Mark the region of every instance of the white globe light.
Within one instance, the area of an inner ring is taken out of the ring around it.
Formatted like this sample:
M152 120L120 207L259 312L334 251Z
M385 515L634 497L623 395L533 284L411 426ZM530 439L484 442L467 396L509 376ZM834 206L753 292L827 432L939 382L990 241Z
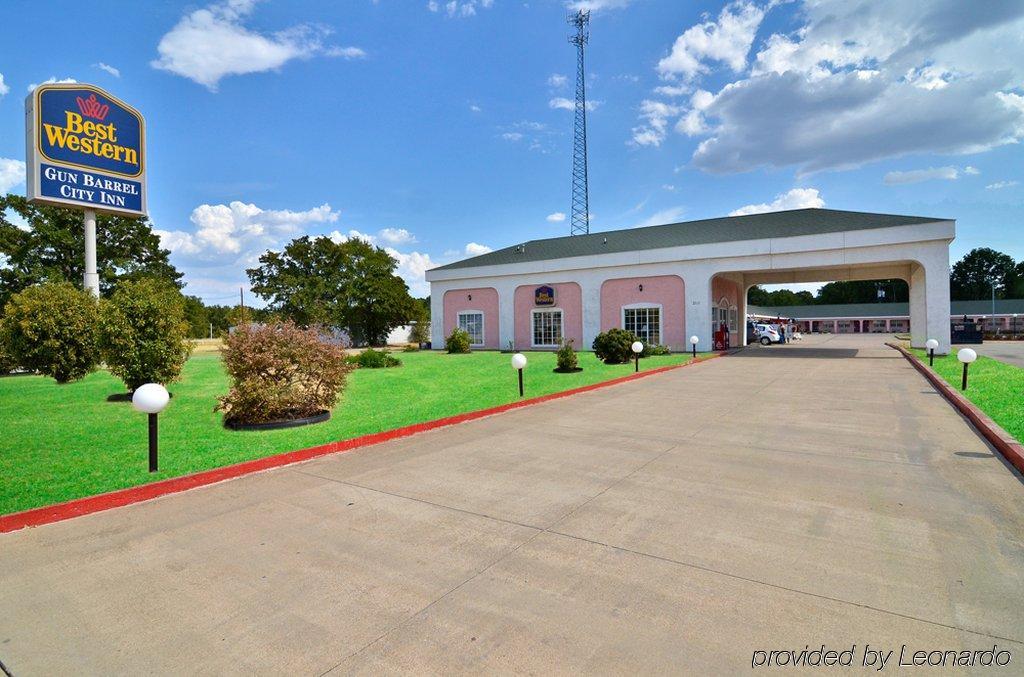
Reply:
M969 364L973 362L977 359L977 353L972 349L968 348L964 348L958 351L957 356L958 360L965 364Z
M631 348L633 352L638 354L643 351L643 345L641 341L636 341L632 343Z
M696 335L692 335L689 340L692 345L697 345L699 341L699 339Z
M166 406L169 400L169 393L163 385L155 383L147 383L136 389L133 395L132 400L133 407L139 411L149 414L156 414L161 412Z
M927 349L932 350L937 349L939 344L937 340L933 339L928 339L925 345Z
M517 353L512 356L511 361L512 368L518 370L525 368L527 364L527 360L526 356L520 353Z

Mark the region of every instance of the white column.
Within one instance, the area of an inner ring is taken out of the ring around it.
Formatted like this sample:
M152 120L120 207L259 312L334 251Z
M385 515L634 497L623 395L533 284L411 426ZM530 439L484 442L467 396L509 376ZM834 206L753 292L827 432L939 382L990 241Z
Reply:
M601 302L600 293L603 280L595 278L587 278L579 280L581 289L583 345L576 347L581 350L590 350L594 340L601 328Z
M683 274L685 293L685 328L687 340L692 336L697 336L699 340L697 347L697 351L708 351L713 350L711 326L711 283L712 273L699 268L694 268Z
M515 317L514 300L516 284L505 282L493 285L498 294L499 316L499 341L498 350L507 350L510 341L515 342ZM516 350L529 349L529 345L523 346L515 345Z
M100 294L99 281L97 270L96 239L96 211L88 209L84 211L85 267L83 285L85 289L90 291L98 298Z
M432 349L439 350L444 348L444 312L443 303L444 295L447 290L447 285L440 284L435 282L431 286L431 295L430 299L431 313L431 344Z
M912 264L909 285L910 329L912 347L924 348L927 340L928 318L925 272L924 267L919 264ZM944 352L948 352L948 346Z
M934 338L939 342L939 346L936 350L936 354L948 354L951 349L950 316L950 289L948 259L948 254L945 260L930 261L926 264L925 273L927 338Z
M747 286L745 276L740 274L737 281L739 290L737 307L738 321L738 338L737 345L742 346L747 346L746 316L747 312Z

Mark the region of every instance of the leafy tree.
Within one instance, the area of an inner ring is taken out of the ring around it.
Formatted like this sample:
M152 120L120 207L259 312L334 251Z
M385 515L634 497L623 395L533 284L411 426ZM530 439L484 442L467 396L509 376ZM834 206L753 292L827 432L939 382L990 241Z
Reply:
M748 290L747 299L748 304L758 306L769 306L769 293L759 285L754 285Z
M1006 288L1004 294L1004 298L1008 298L1019 299L1024 298L1024 261L1016 263L1012 276L1008 277L1006 283Z
M392 329L406 323L413 315L414 303L403 280L394 273L398 263L386 251L357 238L337 243L326 237L311 238L305 235L289 243L282 252L269 251L260 257L260 266L247 271L254 293L267 301L267 310L290 319L302 326L325 325L344 329L356 345L382 345Z
M820 289L815 300L816 304L843 304L889 302L906 302L909 298L909 287L905 280L892 279L875 281L841 281L828 283ZM881 299L878 294L880 289L886 294Z
M100 321L100 344L103 357L111 372L124 382L129 391L133 391L143 384L151 382L167 384L177 380L193 346L187 339L189 327L185 312L185 300L177 288L165 281L149 279L123 281L111 296L101 302Z
M0 325L0 341L11 362L30 370L52 377L60 384L80 379L95 369L99 359L97 334L98 318L98 303L91 293L66 282L55 282L31 287L12 296L5 307Z
M414 299L414 302L410 319L412 323L408 340L412 343L418 344L425 343L431 340L430 333L430 321L429 306L425 311L421 303L419 303L420 299Z
M1012 257L989 248L974 248L952 267L950 282L951 286L951 295L954 300L976 300L991 299L992 289L994 283L997 298L1005 298L1008 282L1015 283L1016 266Z
M48 281L67 281L77 285L81 284L84 272L84 231L81 211L33 204L21 196L9 194L0 198L0 308L14 294L33 285ZM169 261L169 252L161 247L159 238L145 218L130 218L121 216L97 215L97 265L102 295L110 294L120 280L147 277L161 278L181 287L181 275ZM12 221L12 214L16 214L29 225L24 230Z

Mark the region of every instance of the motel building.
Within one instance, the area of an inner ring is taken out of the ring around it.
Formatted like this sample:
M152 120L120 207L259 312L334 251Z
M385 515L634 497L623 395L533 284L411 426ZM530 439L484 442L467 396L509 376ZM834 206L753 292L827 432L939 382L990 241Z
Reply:
M954 220L820 209L802 209L720 218L529 241L429 270L425 275L431 286L432 345L439 350L454 327L465 328L475 349L555 350L562 338L572 339L577 349L589 350L597 333L616 327L631 330L647 343L668 345L674 351L689 351L689 335L698 337L697 350L711 350L713 334L724 323L729 329L731 346L745 345L746 292L752 285L851 280L903 279L909 284L910 298L906 313L913 346L923 347L928 338L939 340L939 353L948 353L950 342L949 246L955 235Z
M910 312L908 303L864 303L860 304L818 305L761 307L748 305L748 319L757 322L773 323L782 320L791 320L798 331L804 332L844 334L869 333L905 333L910 331ZM965 301L951 301L950 324L967 321L983 329L986 334L1005 335L1015 335L1024 334L1024 299L999 299L993 303L987 300Z

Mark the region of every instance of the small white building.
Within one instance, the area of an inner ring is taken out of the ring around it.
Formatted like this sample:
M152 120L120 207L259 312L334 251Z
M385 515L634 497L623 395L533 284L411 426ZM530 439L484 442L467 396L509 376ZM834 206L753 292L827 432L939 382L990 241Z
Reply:
M913 346L923 346L928 337L939 340L941 354L950 351L949 245L956 235L954 220L820 209L805 209L729 217L530 241L426 271L431 287L432 343L443 348L444 339L457 325L467 330L475 347L486 349L553 350L563 338L573 339L577 348L589 349L596 334L616 326L631 330L647 342L667 345L674 350L688 350L687 336L698 336L698 350L711 350L713 331L726 324L734 347L745 342L746 292L752 285L847 280L904 279L910 286L909 320Z

